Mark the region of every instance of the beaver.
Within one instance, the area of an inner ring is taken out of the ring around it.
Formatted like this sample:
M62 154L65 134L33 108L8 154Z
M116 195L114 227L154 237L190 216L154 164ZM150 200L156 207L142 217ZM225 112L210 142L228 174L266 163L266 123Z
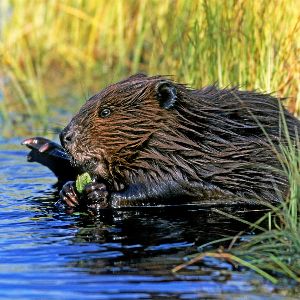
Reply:
M280 157L280 145L286 145L289 139L296 142L300 122L281 106L280 99L268 94L255 91L241 91L237 87L221 89L215 85L197 89L193 89L184 84L177 83L167 76L148 76L144 74L137 74L114 84L110 85L89 99L60 134L61 145L69 156L73 167L80 173L88 172L94 180L85 187L83 194L79 195L74 186L74 181L67 182L63 187L60 196L67 205L71 207L84 203L98 208L116 208L132 206L150 206L175 204L226 205L260 205L264 203L278 204L288 193L288 181ZM285 122L289 138L284 133L282 122Z

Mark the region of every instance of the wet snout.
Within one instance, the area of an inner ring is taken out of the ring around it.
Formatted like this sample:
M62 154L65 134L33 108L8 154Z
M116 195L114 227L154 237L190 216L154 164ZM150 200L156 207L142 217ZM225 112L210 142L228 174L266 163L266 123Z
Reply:
M75 133L70 126L68 126L64 128L59 135L60 141L62 146L66 149L68 149L68 146L73 143L75 135Z

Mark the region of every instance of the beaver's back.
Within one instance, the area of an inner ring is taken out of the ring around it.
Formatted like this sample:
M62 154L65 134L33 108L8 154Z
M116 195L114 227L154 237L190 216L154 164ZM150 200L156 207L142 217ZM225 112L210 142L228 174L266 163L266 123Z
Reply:
M186 98L179 110L178 116L184 126L183 133L192 140L197 142L197 154L190 160L190 165L197 166L193 168L199 177L225 191L230 191L245 198L254 197L276 202L280 196L285 195L288 187L287 178L283 171L281 158L281 147L287 147L289 139L295 141L299 128L299 121L281 106L280 101L268 94L262 94L257 92L241 91L235 88L229 89L221 89L211 86L203 89L190 91L190 97Z

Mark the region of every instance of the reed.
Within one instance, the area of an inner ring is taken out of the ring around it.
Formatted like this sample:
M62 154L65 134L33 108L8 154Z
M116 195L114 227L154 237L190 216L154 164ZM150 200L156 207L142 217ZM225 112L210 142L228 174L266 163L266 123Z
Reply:
M1 110L13 117L17 114L21 114L30 119L34 115L40 126L46 126L47 120L53 120L59 112L58 107L68 108L72 113L81 105L81 101L107 84L133 73L141 71L151 74L164 74L173 75L179 81L198 87L218 81L220 86L239 85L243 88L277 92L279 96L289 97L288 106L295 113L300 113L300 82L299 71L300 19L297 8L297 0L260 1L232 0L225 1L189 0L164 1L150 0L145 1L123 0L117 1L93 0L89 1L73 0L2 0L0 4L0 79L6 83L1 86L4 96L4 104ZM49 117L49 111L55 109L55 113Z

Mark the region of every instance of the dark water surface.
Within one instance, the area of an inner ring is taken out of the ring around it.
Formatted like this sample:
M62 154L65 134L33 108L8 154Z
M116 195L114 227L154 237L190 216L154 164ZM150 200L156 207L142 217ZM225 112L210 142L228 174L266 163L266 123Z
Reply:
M231 265L212 259L208 259L173 276L171 269L183 261L184 256L195 252L199 244L237 232L243 227L211 212L193 208L189 209L137 209L129 211L115 211L96 217L80 214L69 214L53 205L57 199L57 192L53 185L56 181L53 175L44 167L34 163L27 163L26 158L27 150L19 146L20 140L0 140L0 290L0 299L256 299L293 299L281 295L285 288L276 288L250 271L232 271Z

